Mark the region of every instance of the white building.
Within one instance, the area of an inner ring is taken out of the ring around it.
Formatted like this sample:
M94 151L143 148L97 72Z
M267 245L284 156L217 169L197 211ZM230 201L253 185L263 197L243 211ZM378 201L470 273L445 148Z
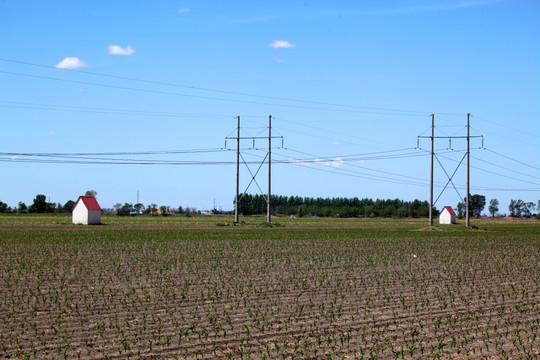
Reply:
M453 209L449 206L445 206L441 212L439 216L439 224L456 224L456 214Z
M74 206L72 214L72 221L74 224L95 225L101 223L101 208L98 203L95 197L87 196L80 196Z

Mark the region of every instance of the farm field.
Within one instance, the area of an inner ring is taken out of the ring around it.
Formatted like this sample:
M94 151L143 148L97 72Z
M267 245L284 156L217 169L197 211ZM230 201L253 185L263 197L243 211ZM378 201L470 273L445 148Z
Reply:
M539 359L540 351L540 221L472 219L473 230L464 229L463 225L427 229L427 220L363 219L275 219L282 226L264 227L264 218L247 217L240 226L229 226L233 217L131 217L103 216L103 226L72 226L68 215L18 215L0 215L0 358L43 359L149 359L153 358L202 359L507 359Z

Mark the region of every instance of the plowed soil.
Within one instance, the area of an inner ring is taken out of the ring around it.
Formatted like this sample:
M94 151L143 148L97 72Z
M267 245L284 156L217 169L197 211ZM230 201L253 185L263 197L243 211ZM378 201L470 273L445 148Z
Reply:
M512 228L490 225L483 231L420 231L424 224L391 227L388 222L365 226L358 220L344 228L342 223L303 226L296 224L280 228L234 227L183 228L181 224L85 227L68 225L4 224L0 229L0 358L137 359L169 358L186 359L385 359L413 358L490 359L538 359L540 355L540 226L528 222L522 231L513 223Z

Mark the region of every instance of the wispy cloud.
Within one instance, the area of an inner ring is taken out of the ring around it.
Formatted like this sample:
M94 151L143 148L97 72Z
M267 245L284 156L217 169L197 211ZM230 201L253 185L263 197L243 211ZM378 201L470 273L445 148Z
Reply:
M274 40L270 45L269 43L269 47L277 49L284 48L291 48L296 46L296 45L284 40Z
M339 157L338 157L331 162L330 166L337 168L341 167L344 163L343 159L342 159Z
M49 131L48 134L49 135L53 136L57 134L56 133L55 131Z
M279 63L283 63L284 61L283 59L277 56L272 56L272 59L277 62Z
M191 11L192 10L186 7L184 7L180 9L179 8L178 13L187 13Z
M469 0L467 1L448 1L433 3L426 5L397 8L393 8L377 10L359 13L353 15L375 15L398 14L408 14L417 13L436 12L461 9L475 7L485 6L506 1L507 0Z
M305 166L322 166L327 167L338 168L345 164L344 160L339 157L335 158L337 159L331 160L324 160L318 159L306 161L304 160L293 159L289 159L289 163L296 165Z
M76 57L67 57L55 65L56 68L61 69L74 69L82 67L86 67L87 65L85 62L80 59Z
M114 55L120 55L129 56L135 53L135 49L133 48L129 45L125 48L120 47L122 46L116 45L110 45L109 44L108 49L109 54Z
M324 9L324 11L300 12L280 13L282 14L255 16L250 18L238 19L233 23L251 23L268 22L278 20L311 19L321 19L362 16L377 15L407 14L418 13L446 11L475 7L488 6L499 3L507 2L510 0L423 0L428 5L420 5L405 7L385 7L381 6L372 10L357 10L335 9ZM377 2L377 4L383 4L383 2Z

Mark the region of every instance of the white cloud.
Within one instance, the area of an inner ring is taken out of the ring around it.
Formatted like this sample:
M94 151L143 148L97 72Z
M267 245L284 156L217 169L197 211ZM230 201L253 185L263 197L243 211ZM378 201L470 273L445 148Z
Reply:
M55 66L56 68L61 69L74 69L82 67L86 67L87 65L85 62L80 59L76 57L66 57L61 61L57 64Z
M284 40L274 40L270 45L269 43L269 47L277 49L282 48L291 48L296 46L296 45Z
M109 45L108 48L109 54L114 55L124 55L129 56L135 53L135 49L133 48L129 45L125 48L123 48L117 45Z
M343 159L342 159L340 157L336 158L336 159L332 161L331 166L335 168L337 168L341 167L344 163Z
M282 63L285 61L281 58L277 56L272 56L272 59L277 62Z
M184 7L180 9L179 8L178 13L187 13L191 11L192 10L186 7Z
M331 160L320 160L322 159L307 160L289 159L289 163L291 164L303 166L321 166L337 168L341 167L345 163L344 160L339 157L335 158L337 159Z

